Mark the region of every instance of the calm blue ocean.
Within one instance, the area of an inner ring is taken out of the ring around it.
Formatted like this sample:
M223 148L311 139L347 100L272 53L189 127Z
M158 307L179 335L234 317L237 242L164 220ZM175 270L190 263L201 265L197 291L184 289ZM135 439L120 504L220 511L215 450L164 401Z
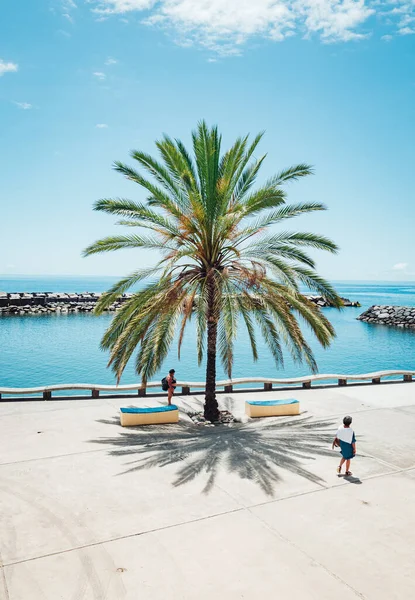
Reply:
M112 317L108 315L97 317L90 314L67 314L69 315L6 317L0 317L0 387L22 387L61 383L114 383L114 376L106 366L108 355L99 349L99 342ZM363 283L335 282L336 288L341 295L360 302L362 308L346 308L340 312L333 309L323 309L336 328L337 338L328 350L324 350L311 340L321 373L327 372L357 373L381 369L405 368L413 370L415 363L415 331L390 328L365 324L356 320L357 315L373 304L387 304L415 306L415 284ZM100 292L108 288L118 278L42 277L0 277L0 291ZM269 352L258 337L260 358L257 363L253 362L247 338L242 328L236 347L235 363L233 375L237 377L256 375L278 377L302 376L308 373L307 367L294 365L287 354L285 368L277 371ZM193 331L189 330L183 347L181 362L177 361L177 349L173 348L162 370L154 379L159 380L167 369L174 367L178 379L203 380L204 368L197 365ZM132 383L139 380L134 372L134 365L130 364L124 374L122 383ZM226 378L219 365L218 378Z

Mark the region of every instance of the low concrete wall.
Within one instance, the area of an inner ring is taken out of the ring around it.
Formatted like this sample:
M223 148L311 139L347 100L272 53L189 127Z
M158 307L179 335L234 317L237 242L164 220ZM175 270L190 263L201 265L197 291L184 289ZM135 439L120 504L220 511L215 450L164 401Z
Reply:
M380 384L381 378L402 376L404 382L413 382L414 370L386 370L361 374L319 374L300 377L280 379L265 377L249 377L216 381L216 391L219 392L222 387L225 393L236 391L235 386L242 385L260 383L264 386L261 391L272 391L274 385L279 387L294 386L310 389L312 385L337 380L339 386L366 381L371 381L372 384ZM27 388L18 388L0 387L0 401L4 395L22 397L29 395L42 395L44 400L51 400L53 392L62 391L89 391L92 398L98 398L101 392L113 392L120 396L124 393L135 392L141 397L145 397L150 389L161 390L161 381L147 382L145 386L141 383L117 385L110 385L83 383L60 384ZM177 394L181 386L181 395L188 395L192 392L197 393L205 389L205 382L197 382L177 381ZM260 391L260 388L250 388L249 392ZM239 390L246 392L246 388ZM76 399L77 395L71 398ZM166 392L162 392L165 397ZM37 398L29 398L34 400Z

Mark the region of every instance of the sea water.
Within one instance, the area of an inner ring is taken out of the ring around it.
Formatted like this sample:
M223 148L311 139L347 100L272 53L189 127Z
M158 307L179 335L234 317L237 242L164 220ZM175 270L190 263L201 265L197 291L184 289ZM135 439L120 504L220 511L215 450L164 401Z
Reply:
M114 315L110 313L100 316L78 313L77 314L6 316L0 317L0 387L28 387L64 383L115 383L114 374L107 367L108 353L99 349L100 340ZM305 333L314 351L320 373L361 373L386 369L415 369L415 330L403 329L365 323L355 320L358 315L373 304L415 306L415 284L410 283L336 282L335 287L340 295L361 303L361 308L345 308L341 311L329 308L322 310L335 327L337 337L328 349L323 350L305 329ZM284 367L277 368L269 351L258 334L259 361L254 362L245 330L242 325L236 342L233 377L278 377L283 378L307 375L310 371L307 365L294 364L286 351ZM43 277L0 277L0 291L13 292L102 292L109 288L118 278ZM197 366L194 329L192 325L184 339L180 363L177 358L177 345L174 344L161 370L151 379L158 380L171 368L175 368L177 380L204 381L204 365ZM134 383L140 381L134 370L134 357L124 372L121 383ZM228 378L222 367L218 364L218 379Z

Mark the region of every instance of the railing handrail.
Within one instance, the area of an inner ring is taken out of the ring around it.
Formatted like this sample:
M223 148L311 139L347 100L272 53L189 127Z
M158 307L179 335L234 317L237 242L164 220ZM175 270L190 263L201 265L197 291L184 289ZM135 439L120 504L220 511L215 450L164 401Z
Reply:
M345 385L348 381L371 380L375 383L379 383L380 378L385 377L402 375L407 378L415 376L415 370L397 370L386 370L360 374L320 374L289 378L251 377L229 379L225 380L220 380L215 383L217 387L229 387L251 383L261 383L271 386L274 384L280 385L301 384L310 384L314 382L337 379L340 385ZM114 385L82 383L63 384L59 384L26 388L20 388L0 387L0 397L2 394L13 395L22 395L42 393L50 393L54 391L87 390L92 392L107 391L119 392L133 390L144 390L150 388L161 388L161 382L157 382L153 381L146 384L144 389L141 383ZM201 389L205 387L205 382L177 381L177 387L185 388L189 394L191 388Z

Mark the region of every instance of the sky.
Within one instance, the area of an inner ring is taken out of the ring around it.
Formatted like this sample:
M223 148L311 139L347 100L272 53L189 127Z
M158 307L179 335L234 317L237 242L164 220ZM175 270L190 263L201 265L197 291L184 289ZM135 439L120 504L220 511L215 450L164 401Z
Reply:
M164 132L189 144L191 131L201 118L220 127L225 149L238 135L266 130L258 154L267 153L261 180L292 164L304 162L314 165L314 175L288 187L288 201L323 201L329 210L286 222L284 229L309 230L330 236L341 247L338 255L315 254L319 273L331 280L415 280L414 202L415 78L415 0L36 0L2 1L0 29L0 274L123 275L155 260L154 255L138 250L82 258L81 251L94 240L121 231L112 217L92 212L93 201L103 197L125 197L144 201L146 192L111 169L114 161L132 162L128 154L133 148L155 153L154 143Z

